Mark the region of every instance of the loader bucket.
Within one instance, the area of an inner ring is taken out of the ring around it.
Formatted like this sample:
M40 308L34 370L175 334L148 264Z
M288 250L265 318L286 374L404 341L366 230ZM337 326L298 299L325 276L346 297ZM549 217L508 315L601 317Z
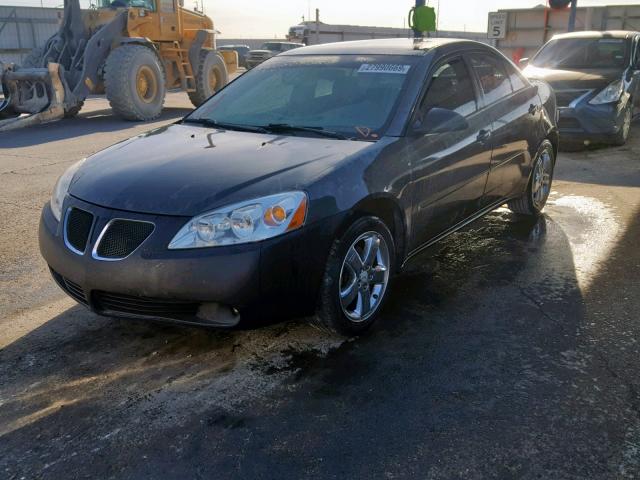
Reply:
M58 63L49 63L46 68L16 68L12 65L0 65L0 81L4 95L4 99L0 104L0 113L4 111L10 112L18 116L0 121L0 132L48 122L63 118L64 114L65 89L61 76L61 69Z

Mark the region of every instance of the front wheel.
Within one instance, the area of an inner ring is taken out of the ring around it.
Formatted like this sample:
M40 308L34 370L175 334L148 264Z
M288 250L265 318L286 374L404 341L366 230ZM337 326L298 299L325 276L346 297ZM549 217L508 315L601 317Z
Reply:
M533 161L533 170L525 194L519 198L512 201L508 202L508 207L515 213L531 216L538 216L544 208L551 190L555 161L555 152L553 146L549 140L544 140L541 145Z
M631 125L633 118L633 103L630 99L628 104L623 114L623 121L620 129L614 138L613 143L614 145L619 146L626 144L629 136Z
M395 253L393 238L389 230L383 222L376 217L368 216L356 220L342 237L334 242L329 255L321 289L319 304L314 320L316 324L326 330L347 336L361 333L373 324L385 299L394 265Z

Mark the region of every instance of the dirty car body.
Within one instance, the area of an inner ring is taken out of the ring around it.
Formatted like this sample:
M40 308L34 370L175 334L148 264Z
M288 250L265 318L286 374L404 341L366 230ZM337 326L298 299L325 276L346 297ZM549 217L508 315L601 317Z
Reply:
M50 203L43 208L40 229L40 249L59 285L76 300L100 314L164 319L209 325L232 326L253 312L277 312L278 316L312 314L318 305L320 291L334 280L327 277L329 259L348 230L364 216L382 224L389 231L387 267L395 273L416 253L507 201L523 196L532 175L533 160L542 143L557 145L555 101L548 85L529 83L506 58L490 47L470 41L429 39L415 44L409 39L392 39L314 46L285 53L248 72L181 121L112 146L70 169L60 180Z
M640 106L640 33L624 31L606 32L581 32L558 35L548 42L531 60L523 72L529 79L542 79L551 85L555 91L558 103L560 135L563 142L625 143L628 134L634 108Z

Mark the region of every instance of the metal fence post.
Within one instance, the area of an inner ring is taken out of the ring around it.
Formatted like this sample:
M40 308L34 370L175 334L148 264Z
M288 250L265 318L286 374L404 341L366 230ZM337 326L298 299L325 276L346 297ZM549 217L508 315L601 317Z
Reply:
M577 10L577 0L571 0L571 6L568 27L568 32L572 32L575 31L575 27Z
M423 32L421 32L414 28L413 30L414 36L414 38L420 38L423 36ZM416 0L415 5L416 8L420 7L425 5L425 0Z

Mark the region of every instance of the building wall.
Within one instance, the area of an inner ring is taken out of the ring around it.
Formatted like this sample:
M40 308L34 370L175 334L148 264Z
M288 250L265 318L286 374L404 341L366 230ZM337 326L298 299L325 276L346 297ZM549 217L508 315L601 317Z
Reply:
M42 46L51 36L57 32L62 15L62 9L6 6L0 6L0 62L20 64L26 55L35 47Z

